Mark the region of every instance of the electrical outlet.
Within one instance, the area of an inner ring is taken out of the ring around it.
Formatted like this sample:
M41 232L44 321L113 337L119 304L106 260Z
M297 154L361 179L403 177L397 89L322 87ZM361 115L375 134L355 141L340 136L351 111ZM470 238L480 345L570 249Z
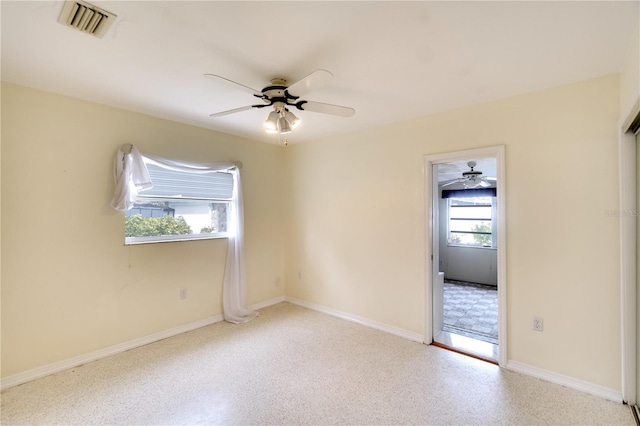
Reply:
M543 330L543 318L541 317L535 317L534 315L532 322L532 328L533 330L542 332Z
M182 288L181 290L180 288L180 299L184 300L187 299L187 290L186 288Z

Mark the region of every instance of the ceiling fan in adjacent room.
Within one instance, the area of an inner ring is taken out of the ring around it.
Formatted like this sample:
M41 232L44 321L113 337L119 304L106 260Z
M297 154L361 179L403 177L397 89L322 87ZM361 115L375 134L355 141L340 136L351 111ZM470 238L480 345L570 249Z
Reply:
M445 181L441 183L441 186L444 187L458 183L462 183L465 188L486 188L492 186L492 182L498 180L494 177L488 177L482 176L482 171L474 170L477 164L475 161L469 161L467 164L470 169L469 171L462 172L462 177Z
M333 76L328 70L319 69L300 80L290 85L285 79L279 78L272 79L270 84L259 91L221 76L212 74L203 74L209 78L223 82L243 91L247 92L262 102L211 114L214 118L252 109L270 107L271 111L268 115L264 125L266 132L276 134L287 134L300 125L301 121L291 110L295 108L300 111L308 111L344 117L349 117L355 114L355 109L348 107L300 99L306 94L325 85Z

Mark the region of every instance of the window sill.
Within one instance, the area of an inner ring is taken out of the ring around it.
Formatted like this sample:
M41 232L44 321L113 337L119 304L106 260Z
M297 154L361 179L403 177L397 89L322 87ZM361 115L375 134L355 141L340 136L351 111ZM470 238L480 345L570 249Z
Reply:
M449 247L465 248L474 249L494 250L497 250L497 247L490 247L478 246L464 245L450 244L446 244L448 248Z
M125 245L151 244L158 243L205 240L216 239L229 238L230 234L228 233L213 233L209 234L199 234L177 235L156 236L140 237L125 237Z

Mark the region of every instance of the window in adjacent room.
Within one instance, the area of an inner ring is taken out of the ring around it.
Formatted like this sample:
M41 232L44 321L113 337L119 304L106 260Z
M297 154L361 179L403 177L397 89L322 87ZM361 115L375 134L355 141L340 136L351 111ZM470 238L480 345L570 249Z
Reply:
M495 237L496 233L494 228L495 206L495 197L450 197L448 200L448 245L454 245L493 248L497 246Z
M125 244L131 244L227 237L228 223L234 185L234 175L226 171L191 172L172 170L149 161L146 165L154 187L140 192L132 208L125 213Z

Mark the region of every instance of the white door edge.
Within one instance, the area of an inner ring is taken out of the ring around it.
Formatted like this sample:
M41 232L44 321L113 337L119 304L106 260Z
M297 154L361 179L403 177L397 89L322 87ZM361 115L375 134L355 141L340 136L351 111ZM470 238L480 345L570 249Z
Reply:
M636 320L637 306L637 259L636 255L637 245L637 216L629 214L625 215L620 214L620 280L621 320L621 334L622 392L623 400L631 405L637 405L637 324ZM619 126L619 148L620 212L629 212L637 210L636 189L636 175L637 171L636 156L636 137L629 129L634 120L640 113L640 96Z

